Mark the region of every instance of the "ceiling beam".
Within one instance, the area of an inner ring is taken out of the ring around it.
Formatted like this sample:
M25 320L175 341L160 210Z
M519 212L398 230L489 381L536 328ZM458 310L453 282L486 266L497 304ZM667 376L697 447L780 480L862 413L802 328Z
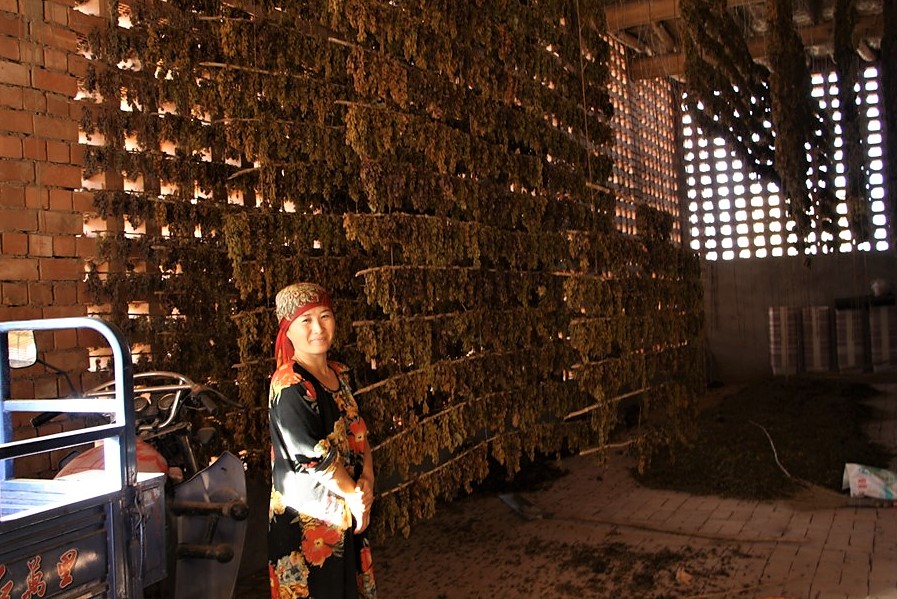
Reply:
M664 52L669 53L676 51L677 47L677 43L667 29L663 22L657 22L652 24L652 29L663 48Z
M632 60L630 64L629 75L631 79L645 79L670 76L675 77L681 76L684 71L684 53L672 53L645 58L639 58ZM816 25L800 28L799 32L805 47L832 46L834 34L834 25L831 21ZM880 39L883 33L883 26L881 16L869 15L858 18L854 35L859 39ZM757 36L748 40L748 47L752 57L761 62L766 58L766 36Z
M622 44L642 55L649 56L654 56L650 48L650 47L634 36L624 31L619 31L610 35Z
M605 9L608 31L614 32L633 27L648 25L655 22L681 18L680 5L680 0L642 0L638 2L623 2L623 0L606 0ZM757 4L764 4L766 0L728 0L727 4L729 8Z

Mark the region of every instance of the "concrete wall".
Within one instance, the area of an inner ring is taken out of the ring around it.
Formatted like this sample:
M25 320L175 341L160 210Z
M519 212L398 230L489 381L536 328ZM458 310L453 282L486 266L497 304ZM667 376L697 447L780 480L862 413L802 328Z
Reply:
M702 266L708 348L708 379L727 383L751 381L772 376L769 343L768 307L773 306L803 307L827 305L834 308L836 300L870 295L872 280L885 279L893 289L897 289L897 256L894 252L882 253L853 252L848 254L813 257L810 261L800 257L704 262Z

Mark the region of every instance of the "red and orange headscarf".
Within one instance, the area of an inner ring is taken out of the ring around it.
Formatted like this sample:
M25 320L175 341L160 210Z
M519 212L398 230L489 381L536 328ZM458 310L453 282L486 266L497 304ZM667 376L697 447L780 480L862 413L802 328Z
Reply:
M324 288L314 283L306 282L301 282L287 286L278 292L275 299L276 306L275 313L279 321L279 328L275 344L275 360L278 368L293 359L295 350L286 333L292 323L301 315L310 309L321 306L332 308L330 296Z

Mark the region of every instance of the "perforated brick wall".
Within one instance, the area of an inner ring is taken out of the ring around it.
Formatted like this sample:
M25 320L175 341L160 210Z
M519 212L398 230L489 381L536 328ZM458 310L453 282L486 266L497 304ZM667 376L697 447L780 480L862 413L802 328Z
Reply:
M78 40L93 28L97 19L74 10L74 1L0 0L0 301L1 321L86 315L84 279L85 259L95 253L94 240L84 237L84 215L92 209L92 193L81 190L84 148L79 143L80 102L76 100L79 80L87 74L87 59L78 52ZM76 387L92 385L92 375L87 373L87 347L94 336L73 331L39 334L38 341L42 359L72 373ZM12 397L56 397L70 392L64 380L35 368L13 373ZM59 456L42 455L18 461L15 469L41 473ZM33 429L24 417L13 423L15 437L34 435Z

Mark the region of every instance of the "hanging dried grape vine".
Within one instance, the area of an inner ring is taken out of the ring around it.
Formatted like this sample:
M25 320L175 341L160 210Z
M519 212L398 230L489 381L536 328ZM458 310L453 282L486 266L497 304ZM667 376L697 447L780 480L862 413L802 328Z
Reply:
M771 103L768 85L769 71L753 60L741 28L728 11L726 0L683 0L681 4L682 19L686 26L683 32L686 86L686 108L706 135L723 137L739 154L742 159L753 165L760 175L771 180L778 179L774 166L774 133L769 124L771 120Z
M780 179L779 184L789 204L789 214L795 221L799 239L811 238L811 245L832 246L837 239L837 199L834 192L833 127L827 116L813 99L811 93L811 79L803 45L793 18L794 10L792 0L774 0L767 6L767 17L770 28L767 38L767 47L771 73L769 82L772 102L772 120L776 133L775 167Z
M860 70L859 59L853 40L857 17L856 0L837 0L833 19L835 26L834 37L835 47L834 54L836 70L838 77L838 94L841 117L840 122L845 171L845 201L848 208L849 228L853 236L858 242L869 241L871 237L871 209L864 157L865 153L862 131L864 127L861 113L859 109L856 88L859 82Z
M107 127L138 131L138 152L111 143L96 149L96 168L152 174L176 193L163 197L114 192L98 194L109 215L140 215L177 234L146 241L167 271L107 276L104 289L126 298L128 281L147 280L147 292L169 301L173 277L187 281L204 267L212 280L200 279L191 301L204 305L209 288L226 287L227 350L214 354L224 369L236 364L236 382L248 415L240 421L240 440L264 450L267 387L275 329L272 300L279 287L299 279L314 279L333 291L340 328L335 356L351 366L373 444L378 471L377 526L380 532L406 531L414 520L432 514L437 501L470 489L498 463L513 474L527 456L601 447L618 431L622 404L639 407L638 443L646 447L687 432L689 400L703 382L700 277L695 256L670 242L671 217L646 208L638 213L639 237L624 236L613 227L614 198L601 190L609 177L610 105L602 4L596 0L529 3L339 0L327 3L151 2L128 9L132 26L97 41L107 65L133 54L145 66L140 72L98 71L95 85L118 90L120 77L133 77L134 112L110 115ZM110 253L135 253L124 235L110 238ZM220 333L186 317L183 324L208 337ZM188 264L187 254L193 246L209 250Z
M882 116L884 127L884 139L887 164L893 164L897 156L897 3L883 2L883 34L881 48L881 70L883 105ZM885 168L884 173L885 202L888 207L888 223L897 223L897 169ZM890 248L897 242L897 232L892 224L890 228Z
M223 131L193 116L215 110L182 59L200 48L214 53L214 40L189 16L170 3L132 4L113 2L103 6L105 17L96 17L102 25L81 44L93 59L82 86L86 95L82 128L88 137L85 161L85 177L101 177L106 185L94 193L94 216L106 222L105 231L99 232L98 257L92 262L86 285L92 302L108 310L108 317L120 325L132 344L152 346L152 364L137 364L143 368L183 371L194 379L215 382L227 393L234 393L231 364L237 361L237 336L231 318L236 302L222 227L227 198L224 182L232 170L225 163ZM142 302L149 307L144 313L128 315L128 305ZM165 35L159 35L158 22L167 22ZM128 19L130 28L116 26L120 19Z

